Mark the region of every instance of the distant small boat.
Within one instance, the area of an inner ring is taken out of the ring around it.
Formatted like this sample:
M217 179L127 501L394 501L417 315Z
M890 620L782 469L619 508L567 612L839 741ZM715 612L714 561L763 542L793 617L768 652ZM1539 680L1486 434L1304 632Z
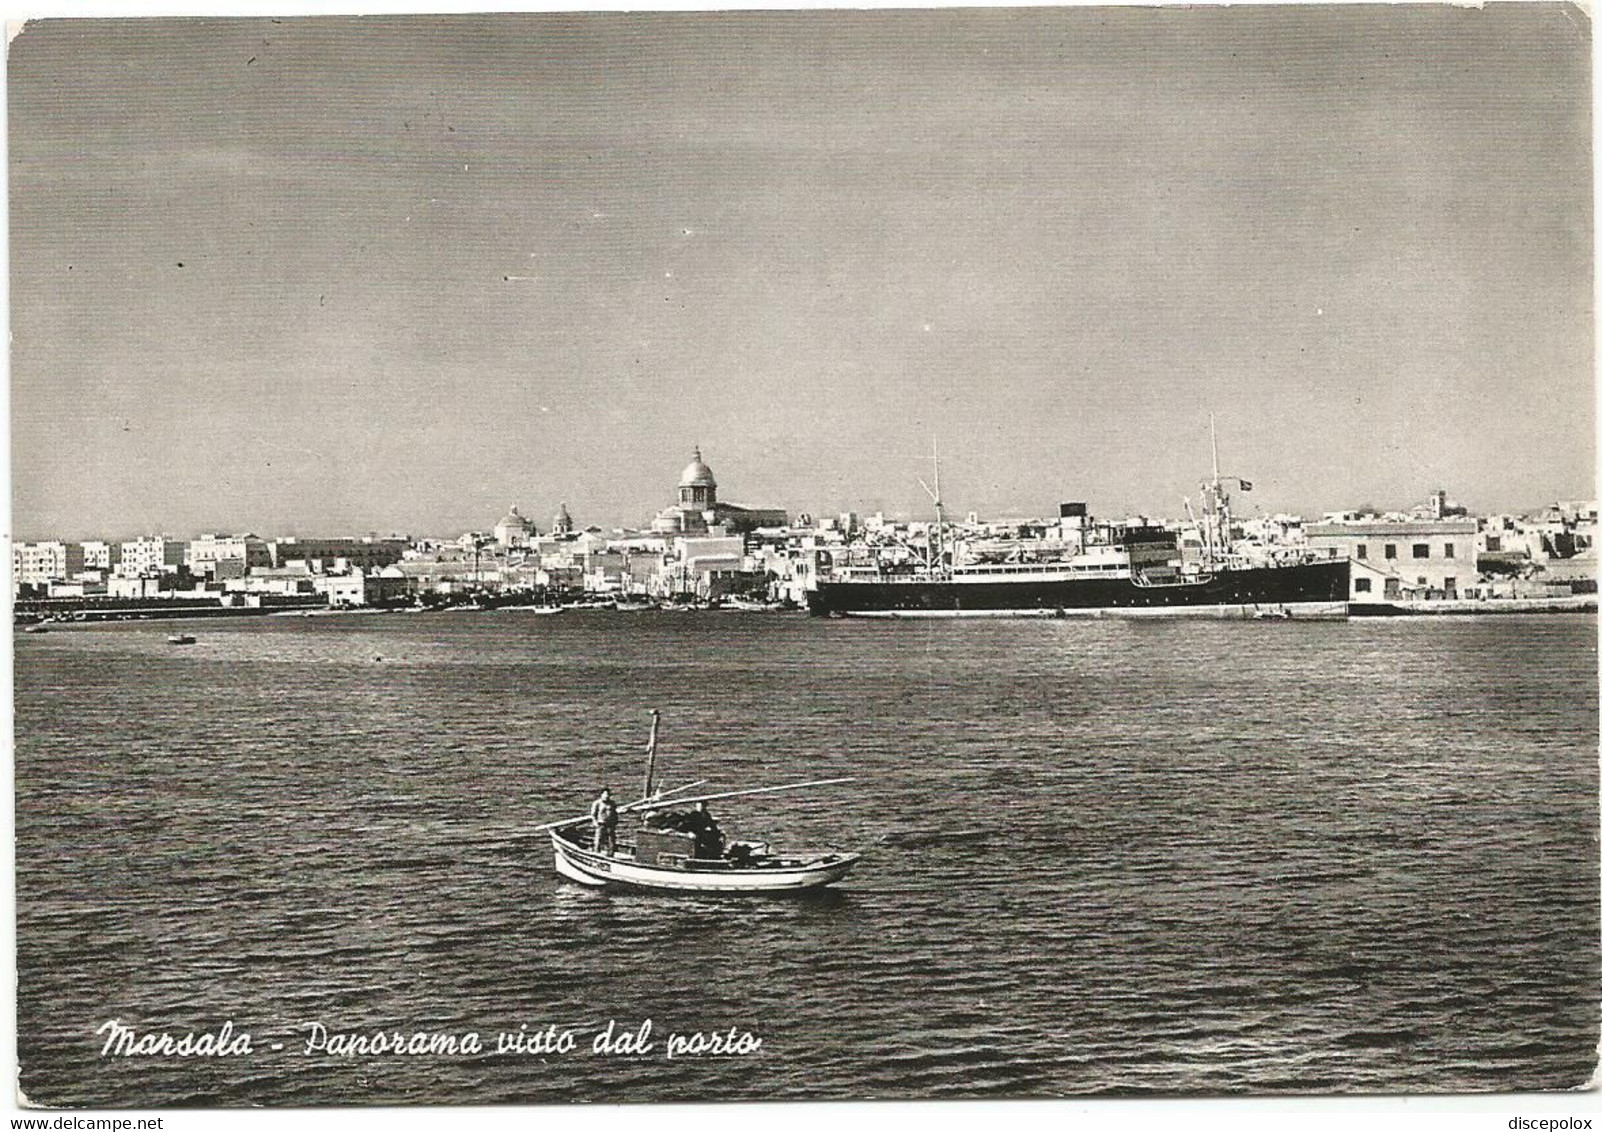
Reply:
M168 636L167 640L169 644L178 645L188 645L195 644L197 640L195 636L185 633L180 633Z
M1279 607L1280 608L1259 609L1254 612L1253 619L1262 620L1290 620L1292 616L1289 608Z
M557 605L551 606L539 606L533 607L533 612L537 615L551 615L565 613L567 607Z
M22 631L26 633L35 634L48 632L49 628L46 622L41 621L33 624L26 625Z
M722 600L721 608L728 611L747 612L770 612L779 609L779 604L740 597L727 597Z

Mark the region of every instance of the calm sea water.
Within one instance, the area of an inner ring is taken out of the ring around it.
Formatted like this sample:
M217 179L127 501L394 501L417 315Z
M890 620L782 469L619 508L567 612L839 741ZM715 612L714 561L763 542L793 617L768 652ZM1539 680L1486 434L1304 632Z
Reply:
M1592 1073L1599 1023L1597 622L1591 617L1525 617L1334 624L1054 622L851 623L768 615L492 613L251 620L199 625L195 646L174 648L159 623L85 627L15 638L20 1082L31 1099L55 1105L109 1106L1498 1090L1573 1088ZM868 849L857 874L824 898L734 902L587 891L556 878L538 821L581 812L599 784L637 793L649 707L665 714L659 768L671 784L708 778L710 790L854 774L854 786L815 794L749 798L717 808L726 830L790 845ZM333 1032L481 1033L571 1026L579 1047L569 1055L343 1057L303 1051L313 1021ZM112 1018L144 1031L249 1031L256 1052L238 1058L102 1058L96 1028ZM733 1028L760 1036L761 1049L744 1057L665 1057L667 1034ZM655 1049L642 1057L596 1057L590 1039L610 1020L630 1029L652 1020Z

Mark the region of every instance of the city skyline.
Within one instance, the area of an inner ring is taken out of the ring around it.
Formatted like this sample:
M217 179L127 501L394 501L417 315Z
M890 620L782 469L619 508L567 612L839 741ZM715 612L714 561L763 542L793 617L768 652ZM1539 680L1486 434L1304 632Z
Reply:
M15 38L10 54L13 528L19 538L220 530L445 532L480 528L516 500L538 523L563 500L583 525L645 525L693 444L702 445L730 500L821 514L850 510L924 515L930 438L938 434L950 509L1027 516L1082 498L1099 514L1175 514L1210 468L1206 416L1217 412L1224 469L1248 476L1263 511L1313 514L1367 503L1401 509L1441 486L1482 514L1594 495L1588 25L1572 8L1029 9L37 22Z
M513 508L543 535L553 531L556 510L572 511L561 497L547 507L514 499L492 515L481 515L454 528L433 530L413 528L383 529L369 526L337 531L313 528L300 524L282 530L238 525L183 529L169 524L143 530L117 529L65 534L61 532L19 533L13 540L19 544L53 541L119 543L155 536L187 541L212 537L259 537L265 539L310 539L336 537L454 541L472 532L489 537L499 518ZM1308 512L1255 505L1253 488L1233 490L1233 512L1238 519L1294 515L1312 523L1326 515L1367 511L1376 514L1398 514L1428 506L1428 500L1374 502L1368 500ZM854 508L832 511L776 504L790 514L792 526L803 517L815 522L853 513L864 519L880 513L886 521L915 524L934 522L934 505L925 498L925 507L910 510L865 512ZM1122 513L1090 511L1098 518L1111 523L1138 517L1171 524L1185 522L1185 505L1198 506L1198 497L1193 493L1176 502L1174 508ZM598 529L607 533L652 534L650 511L661 510L649 503L634 522L600 523L569 514L575 533ZM980 523L1050 521L1058 503L1035 512L976 512ZM1535 515L1558 504L1588 497L1554 497L1537 505L1493 511L1468 507L1468 515L1507 514ZM958 522L964 516L947 500L945 508L948 522ZM1448 492L1452 504L1461 502Z

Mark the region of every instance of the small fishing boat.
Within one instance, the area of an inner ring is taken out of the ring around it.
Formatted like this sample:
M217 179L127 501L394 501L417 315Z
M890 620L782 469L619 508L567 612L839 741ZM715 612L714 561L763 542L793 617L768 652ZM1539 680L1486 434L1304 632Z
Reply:
M556 870L567 878L592 887L615 885L653 890L719 894L773 894L817 889L842 879L860 859L860 853L833 853L810 856L782 856L766 851L766 847L752 847L752 855L741 863L688 857L683 851L657 852L652 862L642 862L636 855L634 846L620 846L616 854L598 853L581 845L582 837L570 830L552 831Z
M723 598L720 608L726 611L743 612L769 612L779 609L778 604L770 602L740 597L732 596Z
M537 829L550 832L556 871L568 879L592 887L619 886L656 891L751 895L793 893L821 888L844 878L862 857L860 853L831 851L780 853L761 842L735 841L724 847L720 833L709 839L703 829L695 832L663 826L664 810L728 798L840 784L852 779L832 779L676 798L701 783L666 791L653 789L654 763L660 713L653 710L645 794L640 800L616 807L620 814L647 810L648 818L631 843L620 842L609 852L595 848L592 821L586 816L542 825Z
M551 615L560 614L566 612L566 607L559 605L549 605L545 606L538 606L532 607L532 611L537 615Z
M49 631L48 621L42 620L31 624L25 625L22 629L23 633L36 634L45 633Z
M167 640L169 644L178 645L191 645L196 643L197 639L195 636L185 633L179 633L168 636Z

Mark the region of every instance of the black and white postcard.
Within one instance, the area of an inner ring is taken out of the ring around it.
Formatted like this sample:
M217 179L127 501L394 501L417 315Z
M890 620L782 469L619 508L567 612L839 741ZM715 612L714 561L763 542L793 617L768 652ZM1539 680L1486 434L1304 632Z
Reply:
M1601 1015L1591 12L1569 3L844 9L36 18L7 30L17 1106L68 1111L737 1102L1539 1095L1505 1117L1567 1116L1595 1073Z

